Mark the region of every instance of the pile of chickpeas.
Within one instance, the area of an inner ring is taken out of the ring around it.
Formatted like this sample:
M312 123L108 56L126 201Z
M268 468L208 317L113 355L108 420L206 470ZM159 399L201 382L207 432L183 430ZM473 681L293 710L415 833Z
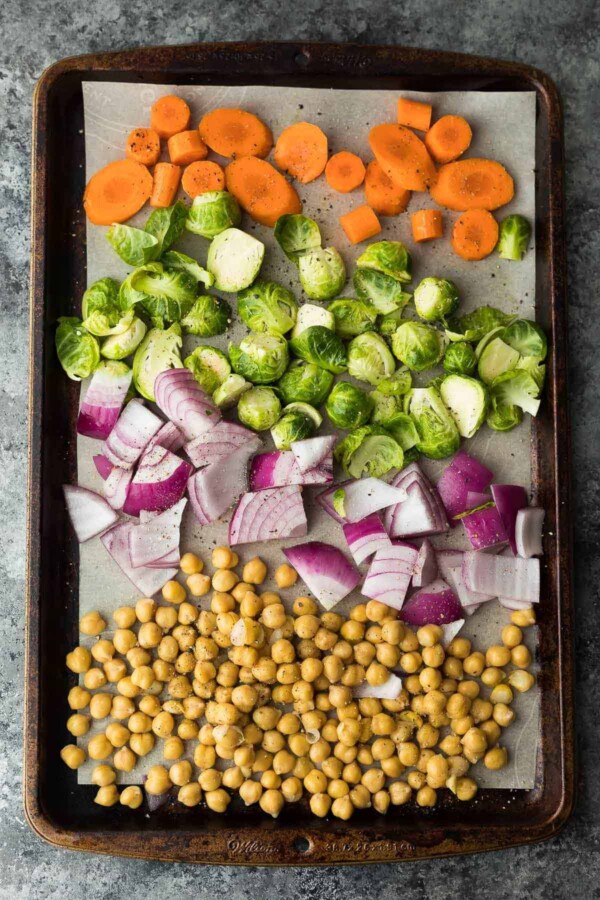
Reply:
M371 807L380 813L413 800L421 807L434 807L440 789L447 788L461 801L474 799L478 785L467 773L480 760L493 771L507 765L507 750L501 745L502 730L514 721L513 697L532 688L531 657L521 631L535 622L533 608L514 612L501 634L501 642L480 653L467 638L457 636L444 649L442 628L429 624L415 632L398 620L396 611L375 600L354 607L347 618L335 612L320 612L316 600L299 595L289 616L278 592L261 590L267 576L267 565L257 557L246 563L238 576L239 556L226 546L212 550L213 577L208 576L198 555L186 553L179 563L186 582L170 581L162 588L163 605L147 598L115 610L112 640L102 636L109 624L97 611L81 618L80 632L95 640L90 649L80 645L66 656L67 665L82 681L68 692L71 714L66 727L74 739L87 735L93 720L107 721L104 730L90 737L86 749L74 742L61 749L62 761L75 770L89 758L97 763L90 780L99 787L94 801L105 808L119 803L136 810L145 798L138 784L117 788L118 772L129 773L160 743L164 764L149 767L143 788L150 797L161 797L177 787L177 800L189 808L204 802L213 812L225 812L235 791L247 806L255 804L276 818L285 804L307 797L313 814L349 819L355 810ZM354 689L365 682L373 688L384 684L394 668L406 673L398 699L354 698ZM298 576L286 563L275 570L274 579L279 589L294 587ZM209 607L200 610L196 601L210 594Z

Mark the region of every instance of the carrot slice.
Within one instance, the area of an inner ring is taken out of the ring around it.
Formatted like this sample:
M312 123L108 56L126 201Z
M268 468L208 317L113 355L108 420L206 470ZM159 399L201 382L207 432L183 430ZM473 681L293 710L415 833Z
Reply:
M129 159L124 159L110 163L92 176L85 189L83 203L86 214L90 221L99 225L109 225L116 222L121 223L129 219L142 208L152 193L152 176L147 168L139 163Z
M474 208L493 210L509 202L514 197L514 183L512 177L500 163L492 160L476 158L469 158L446 164L439 169L437 182L431 189L431 195L435 202L450 209L461 211Z
M284 129L279 136L276 143L274 153L275 162L282 170L287 172L303 184L313 181L323 172L327 163L328 144L327 137L319 127L307 122L299 122Z
M160 138L156 131L150 128L142 127L131 130L127 138L125 150L126 157L139 163L146 166L151 166L158 162L160 155Z
M443 234L443 223L442 214L439 210L431 209L415 211L411 216L411 224L414 241L419 242L426 241L441 237Z
M325 175L327 182L332 189L338 192L347 193L360 186L365 179L366 170L363 162L357 155L347 151L340 151L332 156L327 163L325 169Z
M158 99L151 107L151 126L161 137L167 139L187 128L191 114L188 104L181 98L174 95L168 95Z
M169 156L172 163L178 165L186 165L199 160L204 160L208 154L208 148L201 138L197 130L187 130L179 133L169 138L168 143Z
M156 165L154 171L154 184L150 201L150 205L154 207L169 207L173 202L178 189L181 176L181 170L180 166L163 162Z
M256 157L249 156L234 160L225 168L226 188L235 197L242 208L254 219L260 223L272 227L283 214L301 213L302 207L301 201L294 187L269 163Z
M438 163L443 164L451 162L463 154L471 144L472 132L470 125L462 116L445 115L433 124L425 136L425 144L431 155Z
M376 160L372 160L367 166L365 178L365 197L369 206L378 214L384 216L395 216L404 211L409 203L411 192L395 186L391 179L382 169Z
M225 174L221 166L212 161L199 161L190 163L184 170L181 181L183 189L192 199L199 195L207 192L224 190L225 184Z
M497 222L488 210L474 208L463 212L455 222L453 228L451 241L453 249L457 255L466 260L479 260L485 258L493 252L498 240L499 230Z
M436 172L434 164L423 142L409 129L399 125L384 124L373 127L369 135L369 143L379 165L397 187L407 190L425 191L435 182Z
M233 158L252 156L263 158L267 156L273 146L273 139L271 131L265 123L255 115L244 110L236 108L218 108L204 115L198 126L200 135L205 144L212 150L222 156Z
M357 244L381 232L381 225L377 216L370 206L366 205L362 205L341 216L339 221L346 235L352 244Z
M417 130L427 132L430 126L432 113L432 108L431 104L400 97L398 101L397 108L397 118L398 124L412 128Z

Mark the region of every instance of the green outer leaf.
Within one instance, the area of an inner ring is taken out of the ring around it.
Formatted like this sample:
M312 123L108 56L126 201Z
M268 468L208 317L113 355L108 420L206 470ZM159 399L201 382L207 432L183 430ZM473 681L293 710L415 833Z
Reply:
M148 218L145 225L145 231L154 236L158 240L159 250L157 256L169 249L174 242L180 237L184 229L189 211L187 206L183 201L179 200L170 207L155 209Z
M312 219L300 214L288 214L280 217L275 224L274 237L288 258L297 265L299 256L307 252L321 247L321 236L318 224Z
M387 275L402 283L409 283L412 279L412 261L410 253L403 243L399 241L390 241L384 240L369 244L357 260L356 264L358 268L367 268L374 269Z
M459 304L459 295L455 284L451 280L431 276L423 279L415 289L413 297L416 311L418 316L425 321L429 322L442 321L455 312Z
M411 298L411 294L405 291L402 284L391 276L370 268L356 268L353 278L353 283L359 299L370 302L380 314L385 315L393 313L404 308Z
M542 328L533 321L524 319L518 319L504 329L500 336L504 342L514 349L523 357L534 357L541 361L545 360L547 353L547 340Z
M288 347L284 338L274 335L250 334L240 342L240 346L229 344L229 357L234 371L249 381L256 384L267 384L277 381L284 373L289 362Z
M516 261L520 261L526 253L531 236L532 230L530 223L525 217L519 214L513 214L508 216L500 223L499 238L496 248L501 258Z
M228 376L213 394L213 401L218 408L225 409L232 407L238 402L243 393L251 389L252 384L239 375L234 373Z
M514 369L499 375L491 384L491 393L496 405L504 406L509 405L519 406L524 411L534 416L538 413L540 403L539 396L539 388L532 376L525 369Z
M250 428L258 432L270 429L278 420L281 414L281 403L273 388L263 386L256 386L243 393L239 399L237 413L240 422Z
M484 305L471 312L464 315L458 319L457 327L452 330L460 333L460 340L465 340L473 342L479 341L487 334L494 329L500 327L505 327L511 323L516 317L489 305Z
M412 386L412 377L410 371L405 367L401 367L388 377L379 382L376 389L381 393L390 396L399 396L404 395L409 391Z
M106 238L120 258L129 265L136 266L141 266L156 259L160 254L160 244L157 238L143 230L123 224L115 223L106 231Z
M83 327L89 332L97 337L106 337L112 335L117 335L125 333L131 327L134 317L133 312L126 314L112 327L109 325L110 320L108 316L96 309L83 323Z
M119 301L119 283L110 277L104 277L91 284L84 293L82 300L82 316L84 320L90 317L95 313L100 313L105 316L109 327L113 327L118 324L122 316L122 310Z
M214 282L214 278L212 274L198 264L196 260L179 251L169 250L162 254L161 260L166 267L175 270L184 270L194 278L198 284L201 283L207 288L211 287Z
M55 344L58 357L63 369L71 380L78 381L89 376L95 369L100 361L100 348L97 339L83 328L81 321L76 317L60 317L55 337Z
M300 410L292 409L283 415L271 429L271 435L277 450L289 450L293 442L306 439L314 435L316 429L314 419Z
M510 431L521 423L523 418L523 412L518 406L498 404L492 395L491 410L485 422L493 431L504 432Z
M443 368L446 373L451 374L471 375L475 371L477 364L477 359L473 347L467 342L461 341L459 342L450 343L445 352L443 360Z
M316 325L309 327L298 336L290 341L290 348L294 354L308 362L311 362L335 374L343 372L347 367L347 360L345 347L336 333L325 327Z
M227 357L220 349L207 345L199 345L184 359L184 366L189 369L202 389L207 393L212 395L231 373L231 367Z
M236 228L227 228L216 236L210 244L207 257L207 269L213 274L215 281L215 287L219 290L230 293L240 291L252 284L259 272L264 258L265 250L265 245L257 239Z
M336 248L328 248L311 250L300 256L298 261L300 282L307 296L315 300L329 300L336 296L341 290L346 282L346 268L343 260Z
M147 328L145 323L139 317L134 317L130 326L127 331L122 334L109 336L102 344L101 349L101 354L106 358L116 360L121 360L132 354L137 348L146 334Z
M348 371L351 376L374 386L384 379L391 377L394 373L396 366L390 349L381 336L373 332L367 332L353 339L348 346Z

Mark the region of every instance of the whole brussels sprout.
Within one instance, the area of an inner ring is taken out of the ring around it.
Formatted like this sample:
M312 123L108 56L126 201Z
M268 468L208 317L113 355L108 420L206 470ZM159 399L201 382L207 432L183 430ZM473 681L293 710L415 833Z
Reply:
M384 240L370 244L358 258L356 264L359 269L373 269L391 277L397 281L404 283L410 282L412 278L412 262L410 253L402 242Z
M217 235L229 228L239 225L242 217L239 205L235 197L226 191L210 191L196 196L189 211L185 225L189 231L209 239L213 238Z
M318 224L312 219L301 214L288 214L280 217L275 224L274 233L275 238L288 258L297 265L299 257L309 251L321 248L321 236Z
M253 285L238 293L237 299L239 315L250 330L259 333L267 333L279 335L283 335L292 329L296 321L297 315L297 303L291 291L276 282L268 281L256 281Z
M263 387L253 387L241 395L238 404L238 419L246 426L256 431L265 431L272 427L279 419L281 412L281 403L273 388Z
M121 285L119 297L122 308L128 309L140 304L157 328L164 328L166 323L178 322L187 315L193 305L197 292L197 281L186 271L165 269L161 262L152 262L133 270Z
M447 279L432 277L428 277L423 279L414 291L414 301L416 311L420 318L428 322L441 321L452 315L458 307L459 301L458 291L453 282Z
M507 217L500 223L499 238L496 248L501 258L511 260L521 260L525 254L530 240L532 231L531 226L527 219L519 214L512 214Z
M147 329L146 323L134 316L127 330L122 333L109 336L101 345L101 355L108 359L115 360L120 360L124 359L133 353L137 348L146 335Z
M534 321L523 319L518 319L499 333L499 337L523 357L534 357L541 362L547 357L547 339L542 329Z
M62 367L71 380L78 381L89 376L95 369L100 361L100 347L97 339L83 328L81 321L76 317L61 317L56 331L55 342L57 354Z
M349 433L335 448L334 453L335 458L342 466L347 475L354 478L360 478L364 475L380 478L392 469L396 468L401 469L404 463L404 455L401 447L388 431L384 427L376 425L365 425Z
M277 450L289 450L293 442L306 439L313 436L318 426L312 413L319 415L316 410L312 410L307 404L291 404L283 408L283 415L271 429L271 435Z
M278 380L284 373L289 361L287 341L282 336L263 334L250 334L240 342L239 346L229 344L229 355L232 366L235 372L247 380L257 384L270 383Z
M346 281L346 271L344 262L338 251L334 248L317 249L310 250L298 257L299 275L301 284L305 292L312 300L328 300L336 296L342 289Z
M395 356L411 370L419 372L434 367L441 360L444 350L444 344L442 336L435 328L426 324L414 321L405 321L392 336L392 349Z
M229 303L221 297L210 295L201 295L195 301L192 307L182 320L181 323L185 333L203 337L211 337L222 334L226 331L232 320L232 312Z
M392 355L385 341L377 334L373 332L367 332L353 339L348 346L348 371L351 376L375 386L382 380L391 376L395 370L395 363Z
M402 310L410 300L411 294L404 291L402 283L391 276L370 268L357 268L354 274L353 281L359 299L370 302L379 314L384 315Z
M360 427L368 422L373 406L372 400L366 392L348 382L337 382L327 400L325 408L328 416L334 426L343 429L350 429Z
M309 327L290 341L290 348L294 354L307 362L311 362L318 366L335 374L339 374L347 368L346 350L340 338L331 330L321 325L315 325Z
M343 339L350 339L365 332L374 330L377 318L377 310L367 302L358 299L344 298L338 298L329 305L328 309L334 318L336 333Z
M432 387L413 389L408 396L407 410L414 422L418 435L417 449L427 457L433 459L442 459L454 454L458 450L460 443L460 436L455 422L445 405L437 389Z
M308 363L300 359L293 360L286 372L278 382L277 387L280 394L285 403L304 402L317 406L324 402L333 384L334 378L332 373L312 363Z
M181 327L179 323L175 323L167 330L155 328L150 330L136 351L133 361L133 380L138 393L147 400L154 401L154 383L158 375L166 369L183 367L181 356L182 338Z
M449 343L445 352L443 360L443 369L449 374L470 375L474 372L477 365L477 360L474 349L469 343L463 342Z
M221 409L225 409L230 408L236 405L243 394L252 388L251 383L246 381L243 377L237 374L230 374L215 391L212 398L215 405Z
M224 353L216 348L205 345L199 345L184 361L185 367L189 369L202 389L207 393L212 395L231 373L231 367L229 361Z

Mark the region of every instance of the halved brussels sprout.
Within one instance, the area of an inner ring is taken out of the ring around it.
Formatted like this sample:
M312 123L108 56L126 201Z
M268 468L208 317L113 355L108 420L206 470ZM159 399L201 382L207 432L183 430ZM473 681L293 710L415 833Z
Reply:
M492 395L491 404L491 410L486 420L486 424L493 430L500 432L506 432L511 430L520 424L523 418L523 412L517 405L506 405L498 404Z
M404 463L404 456L402 448L387 430L381 426L373 425L366 425L351 432L335 447L334 456L348 475L354 478L359 478L365 475L380 478L392 469L401 469Z
M404 397L401 395L392 395L384 394L377 389L370 392L370 396L372 407L371 422L374 424L379 424L387 427L388 423L393 420L395 416L404 411Z
M215 287L219 290L231 293L240 291L250 286L256 279L264 258L265 247L262 242L236 228L227 228L214 238L209 248L207 260L207 267L215 279Z
M540 389L530 374L525 369L515 369L505 372L496 377L491 385L491 394L496 406L509 406L514 405L533 416L537 414L541 402L539 398Z
M315 421L313 417L305 412L302 408L296 408L300 405L294 404L292 408L285 407L281 418L271 429L271 435L277 450L289 450L293 442L306 439L313 436L316 430Z
M311 418L316 429L320 427L323 421L323 417L317 409L310 404L305 402L293 402L285 406L282 413L287 413L295 411L300 412Z
M252 384L248 382L241 376L237 374L230 374L220 386L216 390L213 395L213 401L218 408L225 409L235 406L243 394L252 388Z
M207 393L212 395L231 373L231 367L229 361L224 353L218 349L207 345L199 345L184 361L185 367L189 369L202 389Z
M229 345L229 357L234 371L249 381L257 384L270 383L278 380L284 373L289 361L287 341L282 337L277 335L259 334L253 333L244 338L237 347L234 343Z
M373 332L367 332L353 339L348 346L348 371L351 376L375 386L382 380L391 376L395 370L395 364L394 359L385 341L377 334Z
M445 405L454 419L460 435L466 438L471 438L483 423L486 417L489 406L489 395L486 387L478 380L465 375L451 374L444 378L440 387L440 394Z
M160 243L157 237L142 229L119 223L113 223L106 232L106 237L113 249L124 262L132 266L142 266L158 258L161 251Z
M479 356L478 367L478 373L481 380L486 384L490 384L500 375L516 368L520 358L519 352L508 345L499 337L495 337L488 342Z
M433 277L426 277L419 284L414 292L415 309L420 318L428 322L441 321L452 315L458 307L459 301L458 291L454 283L448 279Z
M398 411L392 418L388 419L384 427L391 434L401 447L405 454L404 463L406 464L409 460L407 456L409 451L415 450L414 457L418 456L418 452L416 452L416 446L419 440L419 436L413 420L410 415Z
M389 377L384 379L378 383L377 390L382 394L390 396L401 396L406 394L410 389L412 385L412 377L410 372L406 367L401 367Z
M253 387L240 397L237 411L240 422L250 428L258 432L270 429L279 419L281 412L281 403L273 388L263 387Z
M183 201L179 200L174 204L168 207L156 208L147 219L144 231L156 237L159 243L159 256L170 248L170 246L182 235L188 215L188 207Z
M427 457L434 459L441 459L452 455L458 450L460 443L460 436L455 421L445 405L438 390L433 387L413 389L408 396L407 411L413 419L419 438L416 448Z
M471 375L474 372L477 365L477 359L473 347L468 343L462 341L449 344L445 352L443 360L443 369L449 374Z
M444 342L441 333L431 326L421 322L407 321L400 325L392 337L392 348L394 355L412 371L420 372L433 367L438 364L444 353Z
M377 310L367 302L358 299L346 298L338 298L331 303L328 308L334 319L334 327L337 334L343 339L350 339L358 335L375 329L377 317Z
M211 337L222 334L226 331L232 320L232 312L229 303L221 297L210 295L201 295L195 301L192 307L181 322L186 334L190 334L202 337Z
M139 303L150 317L155 327L163 328L166 322L179 322L190 310L197 293L197 282L187 271L165 269L161 262L152 262L134 270L121 285L119 296L122 307L128 309Z
M318 325L334 331L335 321L333 314L328 310L323 307L317 306L313 304L304 304L299 309L296 323L293 329L291 337L295 338L310 327Z
M119 285L115 280L109 277L105 277L93 283L85 292L82 299L82 309L83 327L92 334L99 337L124 333L131 325L132 315L124 313L119 303Z
M519 214L512 214L507 217L500 223L499 238L496 248L501 258L511 260L521 260L525 254L530 240L532 231L530 223L526 218Z
M89 376L95 369L100 361L100 347L97 339L83 328L81 320L76 317L59 317L55 338L55 342L57 354L62 367L70 379L78 381Z
M370 396L364 391L348 382L337 382L327 399L325 408L328 416L334 426L343 429L350 429L360 427L368 422L373 406Z
M196 196L189 211L185 225L186 229L193 233L204 237L208 239L212 239L226 230L240 224L242 216L240 207L234 196L226 191L210 191Z
M293 293L283 286L273 281L256 281L253 285L238 293L237 301L239 315L246 325L254 332L283 335L291 329L296 321L298 308Z
M477 342L494 329L508 326L516 317L491 306L486 305L460 317L457 322L453 322L446 331L446 335L450 341L460 341Z
M502 331L500 336L503 341L524 357L533 357L542 362L547 356L547 339L542 329L534 321L523 319L518 319Z
M290 340L290 348L295 355L335 374L339 374L347 368L346 350L341 340L332 330L320 325L315 325L309 327L298 336Z
M323 249L316 249L308 251L298 258L299 274L301 284L305 292L312 300L328 300L336 296L342 289L346 281L346 270L344 262L338 251L332 247Z
M370 244L358 258L356 264L358 268L363 268L373 269L387 275L400 282L407 283L411 281L412 260L409 251L402 242L384 240Z
M275 238L286 255L291 261L298 265L298 257L307 252L321 247L321 236L318 224L312 219L301 214L288 214L280 217L275 224L274 233Z
M160 373L171 368L183 368L181 357L182 335L180 323L174 323L169 329L165 330L154 328L150 330L136 351L133 361L133 380L138 393L147 400L154 401L154 382Z
M198 261L179 251L170 250L163 253L161 259L164 265L171 270L184 270L194 278L198 284L202 283L207 288L211 287L214 282L214 278L211 273L199 265Z
M312 363L308 363L303 360L293 360L287 371L277 383L277 388L285 403L298 402L305 402L317 406L324 402L333 384L334 378L332 373Z
M101 355L108 359L115 360L121 360L132 354L137 348L146 335L147 327L141 319L134 317L128 329L123 333L110 336L102 343L101 350Z
M359 298L371 303L378 313L386 315L395 311L401 311L407 304L411 298L411 294L404 291L402 283L391 276L371 268L356 268L353 278L353 283Z
M379 318L378 331L382 336L391 338L397 329L405 320L403 317L403 309L398 309Z

